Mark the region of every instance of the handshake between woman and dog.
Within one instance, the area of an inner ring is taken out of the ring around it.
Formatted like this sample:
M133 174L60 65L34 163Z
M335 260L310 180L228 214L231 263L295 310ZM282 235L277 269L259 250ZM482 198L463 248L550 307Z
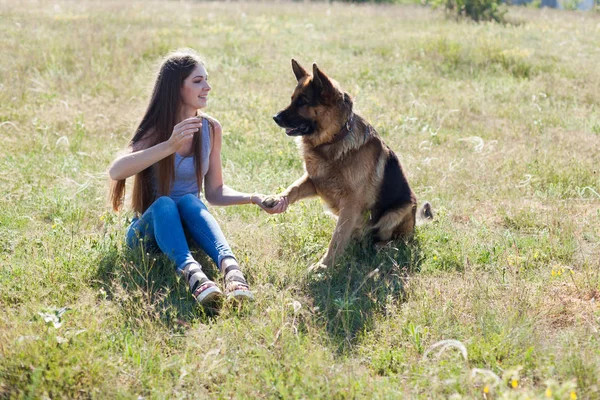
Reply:
M417 213L417 201L396 154L384 143L375 130L366 120L353 112L353 101L349 94L340 89L339 84L331 79L314 64L312 75L293 59L292 68L297 80L297 85L293 93L290 105L273 117L276 123L285 130L287 135L297 137L304 160L305 174L293 183L281 194L267 198L263 203L267 207L274 207L282 197L287 197L290 205L306 197L320 196L337 218L337 224L326 253L312 269L332 266L336 256L342 253L355 234L370 232L376 245L382 245L393 239L408 239L412 237L417 220L431 220L433 216L430 203L425 202Z

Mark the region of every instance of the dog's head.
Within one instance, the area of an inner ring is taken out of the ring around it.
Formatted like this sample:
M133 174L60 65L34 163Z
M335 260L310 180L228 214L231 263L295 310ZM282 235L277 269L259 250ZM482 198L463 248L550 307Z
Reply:
M278 125L286 129L286 133L290 136L317 136L316 141L325 142L332 137L344 126L352 111L352 102L351 97L340 89L338 84L321 71L316 64L313 64L313 71L312 75L293 59L292 68L298 82L291 98L291 102L288 107L276 114L273 118Z

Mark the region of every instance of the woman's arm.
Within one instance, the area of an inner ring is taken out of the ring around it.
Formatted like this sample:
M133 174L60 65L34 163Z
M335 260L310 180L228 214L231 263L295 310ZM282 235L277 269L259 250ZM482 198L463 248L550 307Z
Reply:
M268 208L261 203L266 196L258 194L251 194L239 192L225 185L223 180L221 156L222 138L222 130L221 125L217 121L213 119L213 125L212 146L209 161L209 167L204 180L205 192L205 196L208 202L213 205L223 206L247 204L256 204L264 210L270 213L279 213L284 211L287 207L287 201L281 201L272 208Z
M179 150L182 145L188 143L193 139L193 134L202 126L200 118L194 117L185 120L176 125L169 139L151 147L147 147L147 140L143 139L139 142L134 144L129 150L129 152L118 157L114 160L109 169L110 178L116 181L128 178L144 170L159 161ZM148 137L153 134L150 132L144 136Z
M131 147L129 148L130 152L121 156L117 157L110 167L109 172L110 178L116 181L128 178L142 171L173 153L173 152L168 143L169 142L163 142L149 148L135 151Z

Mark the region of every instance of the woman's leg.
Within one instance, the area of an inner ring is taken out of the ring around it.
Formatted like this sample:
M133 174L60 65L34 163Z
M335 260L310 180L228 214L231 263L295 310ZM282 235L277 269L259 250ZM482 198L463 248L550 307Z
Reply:
M178 202L177 205L183 224L199 247L212 258L219 269L223 272L225 264L229 265L229 263L234 262L235 258L231 249L219 225L207 208L198 197L192 194L184 195ZM234 260L225 260L231 258Z
M155 245L175 263L178 271L182 271L187 264L196 262L192 256L186 239L177 207L174 201L168 197L164 196L159 198L146 210L142 216L131 224L128 230L127 237L127 243L130 248L136 248L142 239L146 247Z
M200 303L204 305L217 301L221 295L220 289L203 274L200 264L192 256L183 229L179 212L175 203L171 198L164 196L156 200L141 217L130 225L127 235L127 243L129 247L134 248L139 244L140 239L143 239L145 247L155 245L176 264L177 272L184 276L195 299Z
M180 199L177 204L183 223L196 243L213 259L218 267L223 273L225 277L225 292L227 296L239 299L244 298L252 298L248 284L217 222L207 209L200 199L196 196L189 194Z

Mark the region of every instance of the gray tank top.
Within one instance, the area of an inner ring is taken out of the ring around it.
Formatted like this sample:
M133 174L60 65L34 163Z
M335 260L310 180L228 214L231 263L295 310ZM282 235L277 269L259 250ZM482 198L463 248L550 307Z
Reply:
M171 190L168 196L176 202L185 195L190 194L198 195L200 191L197 184L194 159L193 155L184 157L175 152L175 178L171 186ZM209 159L211 151L211 143L208 119L203 118L202 123L202 150L201 155L202 159L201 166L202 176L205 176L209 167ZM154 165L152 183L155 199L158 195L158 188L155 171L156 167Z

